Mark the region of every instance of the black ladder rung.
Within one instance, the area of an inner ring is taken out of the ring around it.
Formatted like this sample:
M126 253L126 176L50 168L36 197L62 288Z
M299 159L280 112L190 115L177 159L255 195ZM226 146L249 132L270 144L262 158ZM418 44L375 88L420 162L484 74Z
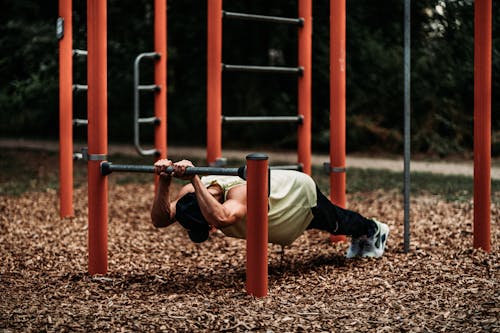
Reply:
M292 123L303 124L303 116L222 116L222 122L225 123Z
M86 119L73 119L73 125L80 126L87 126L88 124L88 120Z
M75 56L86 56L84 57L88 56L88 51L86 50L77 49L73 49L72 53L74 57Z
M73 84L73 91L79 92L82 91L87 91L88 89L88 85L77 84Z
M265 22L280 23L291 24L299 26L303 26L304 20L301 18L292 18L272 16L241 13L224 11L222 13L224 18L234 19L247 20Z
M154 85L154 84L152 85L138 85L137 87L139 91L152 91L157 92L161 89L159 85Z
M263 66L241 65L234 65L222 64L223 71L244 72L268 73L288 74L292 74L303 75L303 67L287 67L267 66Z

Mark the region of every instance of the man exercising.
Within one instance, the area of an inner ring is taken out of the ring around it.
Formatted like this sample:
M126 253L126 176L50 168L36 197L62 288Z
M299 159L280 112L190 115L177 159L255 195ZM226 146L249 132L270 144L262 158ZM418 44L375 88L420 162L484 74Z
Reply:
M228 236L245 239L246 235L247 196L246 181L236 176L206 176L201 178L197 175L185 175L185 169L194 165L186 159L175 163L166 158L154 163L155 172L161 176L151 212L152 222L155 227L166 227L177 221L186 229L191 240L199 243L208 239L210 229L217 228ZM351 243L346 255L347 258L364 257L382 257L389 233L389 226L374 219L370 220L355 212L340 208L332 203L320 191L310 176L301 172L286 170L270 170L270 194L268 200L268 239L270 243L289 245L308 229L319 229L335 235L351 235ZM172 177L189 180L190 184L184 186L172 202L169 197ZM174 171L170 174L165 172L171 165Z

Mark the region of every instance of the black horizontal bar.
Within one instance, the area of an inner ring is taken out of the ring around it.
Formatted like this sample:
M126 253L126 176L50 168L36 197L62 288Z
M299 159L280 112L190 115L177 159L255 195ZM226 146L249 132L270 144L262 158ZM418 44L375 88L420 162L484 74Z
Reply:
M239 65L234 65L222 64L223 71L251 72L264 73L292 74L303 75L303 67L288 67L266 66L261 66Z
M303 26L304 20L301 18L291 18L272 16L241 13L223 11L223 18L246 20L277 23L293 24L299 26Z
M246 167L235 168L206 167L190 167L186 168L185 173L187 175L217 175L238 176L241 178L245 179L246 173ZM155 173L155 168L151 165L130 165L114 164L110 162L102 162L100 166L101 174L105 176L113 172L123 172L146 173ZM172 173L175 169L172 167L168 167L166 171L168 173Z
M222 122L225 123L291 123L299 123L299 124L303 122L303 116L233 116L222 116Z

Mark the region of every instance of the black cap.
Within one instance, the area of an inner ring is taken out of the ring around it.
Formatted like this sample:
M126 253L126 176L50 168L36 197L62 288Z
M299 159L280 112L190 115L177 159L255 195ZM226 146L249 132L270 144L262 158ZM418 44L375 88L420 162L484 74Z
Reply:
M184 228L188 230L188 235L193 242L200 243L208 240L210 227L203 215L198 204L195 193L188 193L179 200L176 205L176 219Z

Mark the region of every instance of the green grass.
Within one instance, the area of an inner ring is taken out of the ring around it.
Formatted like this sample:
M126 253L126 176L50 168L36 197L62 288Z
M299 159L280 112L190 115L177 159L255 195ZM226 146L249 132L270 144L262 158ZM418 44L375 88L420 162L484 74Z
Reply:
M472 199L473 195L473 177L454 175L446 175L423 172L411 172L410 181L410 185L411 195L421 195L428 194L440 196L448 201L467 201ZM398 191L403 192L404 186L404 179L403 172L395 172L386 170L372 169L348 168L346 175L346 192L352 194L373 191L373 190ZM313 177L316 181L322 190L329 193L329 176L319 167L313 167ZM496 204L500 204L500 180L492 180L491 184L492 202Z
M46 152L22 149L1 149L0 154L0 195L19 195L27 191L42 191L58 188L58 154L53 152ZM466 201L472 199L473 191L473 181L471 177L451 175L441 175L429 173L411 172L411 195L427 194L438 195L449 201ZM403 173L384 170L350 168L347 172L347 192L353 194L376 190L393 191L403 191ZM152 176L148 174L128 174L122 173L111 175L113 182L118 184L135 183L147 183L152 181ZM114 163L139 164L152 164L152 158L120 155L114 155L110 158ZM86 184L86 162L77 160L74 164L74 183L76 188ZM313 177L324 192L329 193L329 177L320 166L313 168ZM492 180L492 202L500 205L500 180ZM203 160L192 160L197 165L203 165ZM236 161L229 161L230 166L235 166Z

